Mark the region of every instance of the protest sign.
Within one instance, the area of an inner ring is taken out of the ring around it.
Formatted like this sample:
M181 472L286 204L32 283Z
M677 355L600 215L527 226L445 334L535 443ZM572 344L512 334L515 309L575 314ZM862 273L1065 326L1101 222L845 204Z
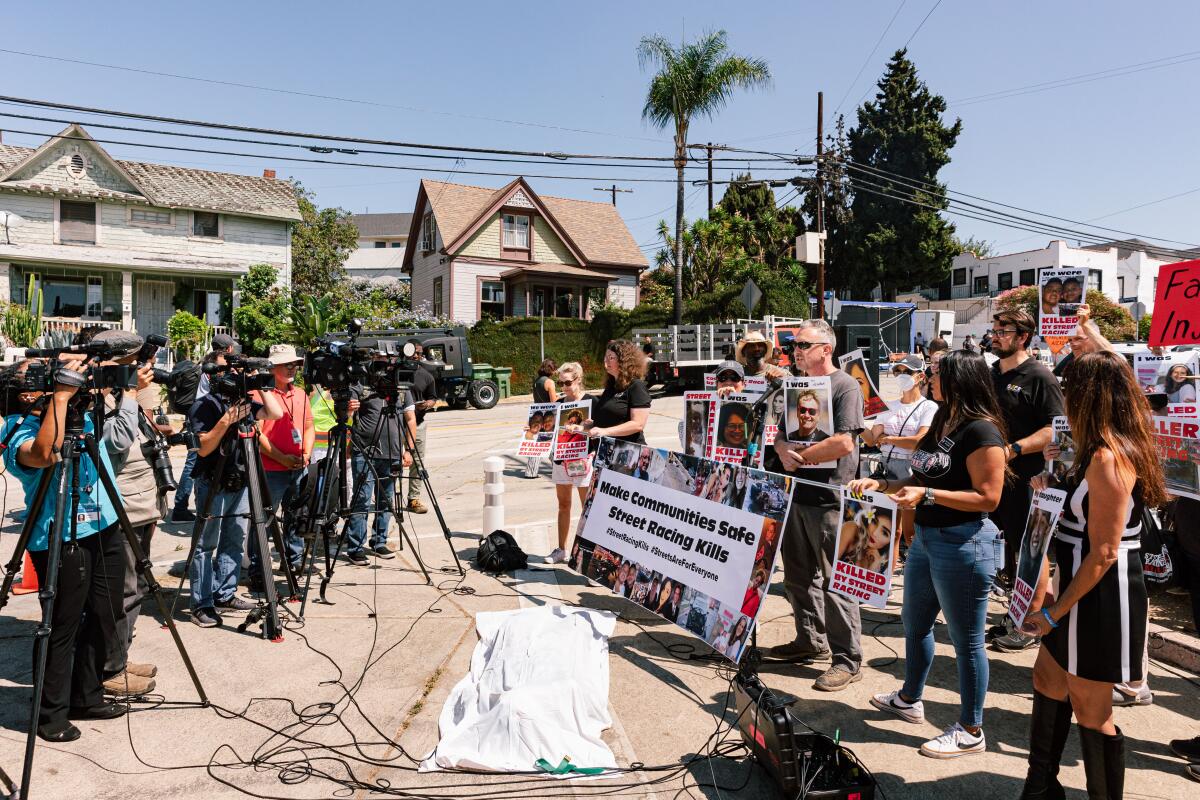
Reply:
M840 356L838 360L839 367L858 382L862 393L864 406L863 411L864 418L873 417L886 410L886 405L879 393L866 362L863 350L859 349Z
M772 446L784 422L785 412L785 395L782 386L772 391L768 400L765 414L762 447Z
M1035 492L1021 543L1016 578L1010 600L1009 616L1018 627L1022 624L1031 604L1041 573L1052 535L1066 500L1066 493L1061 490L1046 489Z
M684 394L684 421L683 436L684 452L688 455L699 457L706 457L709 451L713 425L715 424L715 405L716 393L707 391L703 392L689 391Z
M1138 383L1147 394L1166 395L1166 413L1171 416L1198 416L1198 411L1196 379L1200 355L1197 351L1172 351L1157 355L1147 350L1134 352L1134 368Z
M709 456L722 463L742 464L749 447L750 439L749 421L751 408L761 395L739 394L731 394L717 400L717 420Z
M1073 465L1075 459L1076 451L1067 416L1054 416L1052 420L1052 441L1059 449L1059 457L1047 461L1046 468L1057 480L1061 481Z
M579 428L586 419L590 418L591 408L591 399L578 401L558 403L552 457L556 461L571 461L587 458L588 446L587 435Z
M1042 269L1039 278L1039 334L1051 351L1057 354L1065 344L1067 339L1078 323L1078 306L1084 302L1084 289L1088 272L1084 269L1066 268L1062 269Z
M568 566L622 596L626 597L704 640L732 661L738 661L757 617L773 569L790 505L791 480L784 476L605 438L596 455L596 479L582 515ZM628 463L639 465L629 472Z
M764 376L746 376L743 382L744 386L744 392L750 394L761 394L767 391L769 387L769 380Z
M784 384L785 404L784 430L786 441L794 443L812 444L829 438L833 433L833 424L830 379L826 376L787 379ZM803 468L831 468L836 466L836 462L804 463Z
M874 492L857 495L842 491L841 520L835 551L837 556L829 582L828 590L877 608L885 608L892 577L892 558L891 553L896 527L896 503L885 494Z
M1194 345L1200 342L1200 259L1160 266L1158 273L1156 299L1149 340L1150 346L1164 346L1180 344Z
M1150 418L1155 428L1156 445L1163 470L1167 491L1174 495L1200 499L1200 419L1154 415Z
M518 442L517 457L544 457L550 454L554 439L557 404L552 403L532 404L528 411L526 428Z

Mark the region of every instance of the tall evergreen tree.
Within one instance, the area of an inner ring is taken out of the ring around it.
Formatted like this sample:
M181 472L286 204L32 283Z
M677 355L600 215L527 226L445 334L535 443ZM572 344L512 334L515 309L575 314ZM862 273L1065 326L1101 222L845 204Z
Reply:
M897 290L915 285L934 285L944 279L958 250L954 237L954 227L938 211L947 207L945 186L937 181L938 172L950 161L949 153L962 129L961 119L948 126L941 120L947 106L944 98L929 91L903 49L896 52L879 84L875 99L864 104L857 112L858 126L849 131L849 181L851 189L853 221L845 238L846 254L855 271L854 285L879 283L884 300L894 299Z

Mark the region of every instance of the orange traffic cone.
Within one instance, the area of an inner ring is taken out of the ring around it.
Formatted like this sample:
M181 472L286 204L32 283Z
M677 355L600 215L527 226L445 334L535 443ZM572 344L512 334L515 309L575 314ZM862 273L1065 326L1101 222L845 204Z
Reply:
M38 578L28 551L25 551L21 582L13 587L12 592L15 595L27 594L39 591L39 585Z

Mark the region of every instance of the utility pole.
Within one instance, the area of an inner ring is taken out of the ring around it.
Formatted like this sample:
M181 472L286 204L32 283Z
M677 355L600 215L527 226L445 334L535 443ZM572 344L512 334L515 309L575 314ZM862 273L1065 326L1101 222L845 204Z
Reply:
M823 92L818 92L817 105L817 132L815 182L816 192L816 222L818 235L823 237L825 232L824 209L823 154ZM816 284L817 316L820 320L825 318L825 306L824 302L825 284L824 268L825 254L824 240L818 243L819 254L817 268Z
M593 187L595 191L599 191L611 193L612 203L614 207L617 205L617 193L632 193L634 189L618 189L616 184L614 184L610 187Z
M707 186L708 192L708 200L707 206L710 216L714 206L713 177L713 146L710 141L707 145L707 176L708 182Z

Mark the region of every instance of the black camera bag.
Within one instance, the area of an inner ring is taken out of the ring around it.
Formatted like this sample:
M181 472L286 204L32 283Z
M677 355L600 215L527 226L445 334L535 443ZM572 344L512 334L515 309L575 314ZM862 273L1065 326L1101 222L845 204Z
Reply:
M496 574L527 568L527 556L521 549L513 536L504 530L498 530L481 538L475 559L477 568L488 573Z

